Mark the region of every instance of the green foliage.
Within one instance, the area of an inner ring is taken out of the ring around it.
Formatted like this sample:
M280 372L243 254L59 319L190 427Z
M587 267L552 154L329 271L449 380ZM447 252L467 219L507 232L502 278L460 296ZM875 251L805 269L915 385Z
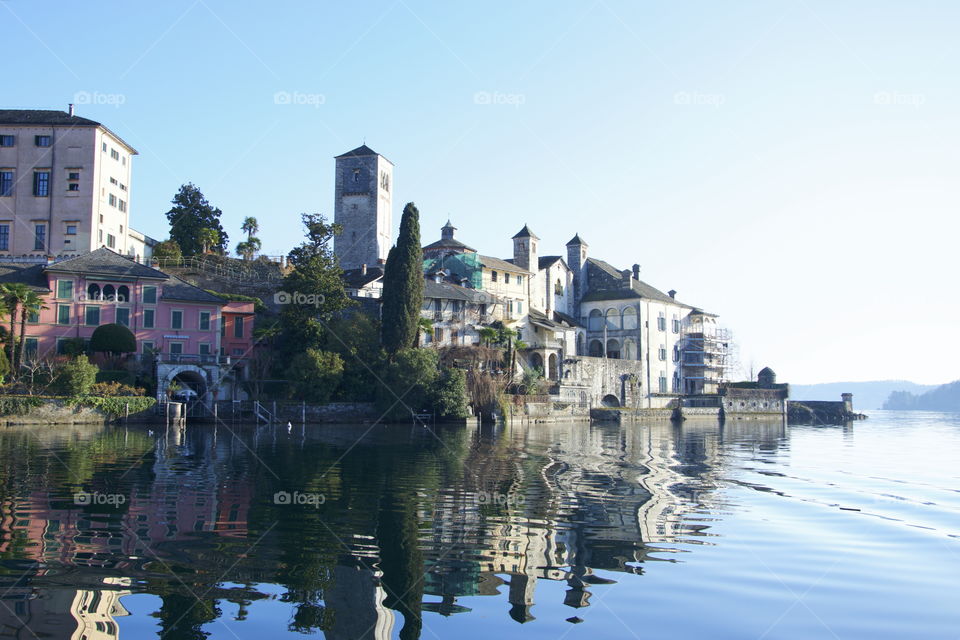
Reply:
M383 384L378 385L375 400L378 410L383 413L386 421L406 421L411 419L411 411L418 411L430 409L433 398L433 388L438 378L438 364L439 356L435 350L420 348L400 349L394 356L393 361L386 366L382 376Z
M182 259L183 255L180 245L173 239L167 239L157 244L153 249L153 257L176 260Z
M226 251L228 236L221 226L220 219L223 211L212 206L195 185L189 183L182 186L172 200L173 207L166 214L171 227L170 238L178 244L184 256L194 256L204 251L201 232L206 229L217 233L216 240L209 244L215 249L222 253Z
M263 311L267 308L262 299L258 298L258 297L232 293L217 292L213 290L207 289L206 292L221 298L222 299L229 302L250 302L254 303L254 310L258 312Z
M60 341L59 345L62 350L62 355L72 358L85 354L87 350L87 344L85 340L81 338L66 338Z
M135 336L130 329L122 325L114 323L99 325L94 331L90 340L90 350L94 352L105 352L116 355L123 353L135 353L137 349Z
M344 367L340 386L335 395L335 400L357 402L372 401L379 382L377 378L386 359L383 351L379 344L380 327L378 319L363 313L355 313L335 318L327 324L322 349L340 354Z
M455 418L466 418L469 414L467 406L466 376L464 371L456 368L446 368L441 370L438 380L433 389L432 406L437 417L450 419Z
M419 225L419 212L412 202L405 206L402 216L397 244L390 250L384 271L382 301L382 344L389 354L394 355L403 349L413 347L418 332L424 285L422 252Z
M331 317L351 304L345 292L340 268L332 251L332 239L341 230L338 225L328 224L321 214L302 214L302 220L306 230L306 241L291 251L287 258L292 270L284 279L283 290L304 298L312 295L317 304L284 304L280 317L281 330L278 342L283 361L289 362L296 354L301 353L307 348L320 348L324 338L325 324Z
M46 400L38 397L10 396L0 396L0 415L6 416L15 415L26 415L33 409L42 406Z
M140 388L114 381L115 382L98 382L93 385L90 390L90 395L109 397L116 396L141 396L145 395L145 390Z
M221 232L216 229L210 228L201 228L198 233L198 240L200 243L204 254L209 253L212 249L220 248L221 244Z
M89 362L87 355L80 355L59 366L57 378L57 386L68 395L78 396L87 394L96 381L96 376L99 370L97 366Z
M130 415L151 409L156 403L156 399L152 397L122 395L109 397L91 396L83 396L71 399L70 403L97 409L115 418L125 416L128 408Z
M135 381L135 377L131 372L124 370L102 370L97 373L96 378L96 383L112 383L112 382L129 385L133 385Z
M249 216L244 218L241 228L242 232L247 234L248 240L253 238L260 228L256 217Z
M2 349L0 349L0 384L3 384L11 372L10 364L5 351Z
M520 385L520 391L525 395L537 395L541 393L544 385L544 377L543 370L538 367L532 367L525 370Z
M340 383L344 368L342 359L339 354L313 349L308 350L295 356L287 369L286 376L290 384L289 388L291 397L297 400L319 403L327 403Z

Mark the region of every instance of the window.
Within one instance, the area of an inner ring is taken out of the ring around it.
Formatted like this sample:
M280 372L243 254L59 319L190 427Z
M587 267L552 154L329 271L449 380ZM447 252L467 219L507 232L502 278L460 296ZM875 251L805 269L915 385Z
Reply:
M11 170L0 171L0 196L9 197L13 195L14 177L14 172Z
M201 311L199 315L199 329L205 331L210 330L210 320L211 316L210 312Z
M226 317L221 315L220 322L220 333L221 337L225 337L226 335L226 325L227 319Z
M111 184L116 185L118 184L118 182L116 178L110 177L109 180Z
M125 184L121 183L120 182L119 186L122 191L127 191L127 188Z
M73 180L71 181L79 180L80 178L80 173L78 172L68 172L68 180Z
M34 337L27 337L25 341L25 356L28 361L36 359L38 351L38 338Z
M666 331L666 320L665 315L661 312L658 317L657 322L658 330L662 331Z
M116 295L116 300L119 302L126 302L130 301L130 293L129 289L126 285L122 285L117 288Z
M242 348L234 348L232 351L232 355L235 356L243 356L244 352Z
M210 343L201 343L199 346L199 354L202 356L210 356Z
M74 192L78 192L79 190L79 184L77 183L69 183L68 186L68 191Z
M61 304L57 306L57 324L64 325L70 325L70 305Z
M85 307L85 324L88 326L99 326L100 322L100 307L95 305L89 305Z
M100 229L98 231L98 240L101 244L103 241L103 231L104 230Z
M0 147L10 147L14 146L15 142L15 137L12 135L2 135L0 138Z
M672 320L672 332L677 335L680 331L680 321L675 315Z
M505 273L504 276L504 282L505 284L509 284L510 282L510 275L509 273Z
M122 212L126 212L126 203L124 200L120 199L118 201L118 209Z
M108 204L111 206L116 207L117 205L117 199L115 195L113 194L109 194L108 197Z
M171 329L182 329L183 323L183 311L179 310L171 310Z
M183 342L170 342L170 355L178 355L183 353Z
M115 149L111 148L110 153L111 158L117 161L120 157L119 152Z
M52 141L51 136L47 135L35 135L35 146L40 147L47 147L51 146Z
M681 353L679 348L676 344L673 348L673 361L675 362L679 362L681 357Z
M154 342L150 341L144 341L140 344L142 344L142 353L146 354L150 354L153 352L155 347Z
M10 224L0 224L0 251L8 251L9 249Z
M60 299L69 299L73 298L73 288L74 282L71 280L58 280L57 283L56 297Z
M77 225L75 224L67 224L66 227L66 235L76 235L77 233Z
M435 327L434 330L434 341L437 342L442 342L443 338L443 329L439 327Z
M523 312L523 305L522 301L517 301L517 312L520 314L524 313Z
M518 275L516 277L516 283L517 285L521 285L523 281L523 276L519 275Z
M659 393L667 393L667 379L665 375L661 374L659 378Z
M35 324L39 323L39 310L32 310L28 312L27 323L31 324Z
M45 240L46 232L46 225L42 224L35 224L35 242L34 251L46 251L46 246Z
M491 271L491 281L493 282L497 282L498 278L498 275L496 271Z
M117 307L116 310L116 316L115 323L126 327L130 327L130 309L126 308L121 308Z
M143 328L154 328L155 324L155 309L145 309L143 312Z
M49 189L50 171L34 171L33 195L37 197L47 197L49 194Z
M661 345L658 350L658 356L659 360L664 361L666 360L667 355L667 351L665 346Z
M116 239L113 235L108 233L107 236L107 241L106 243L108 248L115 248L116 244Z
M244 338L244 318L241 316L237 316L234 320L234 338Z
M106 142L102 142L102 152L107 152L107 144Z
M143 298L142 300L144 304L155 304L157 301L157 286L144 286L142 290L142 294Z

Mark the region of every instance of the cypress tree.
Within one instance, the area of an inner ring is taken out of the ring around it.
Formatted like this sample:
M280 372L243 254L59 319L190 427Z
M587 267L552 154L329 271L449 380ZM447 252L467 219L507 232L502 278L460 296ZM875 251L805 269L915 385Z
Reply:
M401 349L413 347L417 336L424 290L423 263L419 224L419 213L413 202L406 205L403 211L397 243L390 251L384 269L384 283L382 295L382 344L391 356Z

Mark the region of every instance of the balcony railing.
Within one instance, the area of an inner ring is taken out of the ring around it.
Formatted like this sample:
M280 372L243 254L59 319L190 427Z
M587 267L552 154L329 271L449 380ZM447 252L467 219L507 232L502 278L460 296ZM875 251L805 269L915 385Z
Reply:
M234 360L239 359L235 356L223 356L212 354L152 353L154 354L137 354L136 359L142 362L149 361L153 361L165 364L188 364L211 365L230 365Z

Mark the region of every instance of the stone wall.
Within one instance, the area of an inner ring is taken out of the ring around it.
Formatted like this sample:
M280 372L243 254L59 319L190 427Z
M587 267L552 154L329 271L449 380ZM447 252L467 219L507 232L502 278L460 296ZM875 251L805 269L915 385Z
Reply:
M785 416L787 408L787 391L783 389L771 389L724 387L721 391L721 406L724 417Z
M47 400L42 406L33 408L25 415L14 415L0 416L0 426L21 425L104 425L124 418L113 418L97 409L75 405L67 405L64 400ZM140 422L156 420L155 409L151 408L141 413L131 413L128 420Z
M276 404L276 420L282 423L290 422L297 425L302 422L313 423L366 423L375 421L380 417L382 412L378 412L372 403L332 403L320 405L307 403L280 402ZM238 415L234 413L236 406L228 401L218 402L218 416L224 420L236 419L251 420L257 420L247 410ZM264 402L263 407L273 413L274 405L270 402Z
M586 393L588 405L601 406L605 397L610 396L616 399L618 405L632 408L646 406L644 395L645 390L642 383L642 362L633 360L624 360L582 356L565 359L563 366L561 393L563 398L563 386L572 384L578 394L582 391ZM630 380L637 380L635 385Z

